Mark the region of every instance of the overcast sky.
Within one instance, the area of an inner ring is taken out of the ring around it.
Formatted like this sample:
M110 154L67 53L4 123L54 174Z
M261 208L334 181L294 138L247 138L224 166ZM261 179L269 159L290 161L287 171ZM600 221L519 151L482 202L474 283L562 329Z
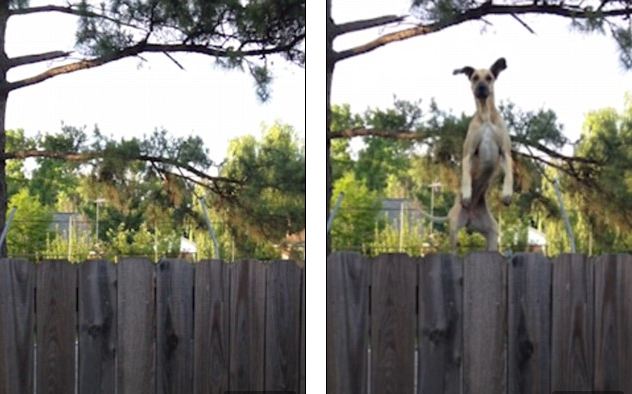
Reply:
M625 72L619 63L616 45L612 37L595 34L586 35L570 30L569 20L552 16L526 16L522 18L536 31L534 36L509 16L487 17L492 27L479 22L471 22L452 27L437 33L387 45L372 52L337 63L334 75L332 94L332 103L349 103L354 111L363 111L368 107L386 107L392 105L394 96L411 100L422 99L422 106L427 105L434 96L441 109L452 109L456 113L474 113L475 106L465 75L452 76L452 70L468 65L478 68L488 67L500 56L507 58L508 68L501 74L496 84L496 101L511 100L522 110L553 109L564 126L564 133L573 140L578 138L587 111L605 107L623 108L625 91L632 92L632 72ZM411 0L340 0L333 2L332 15L336 23L391 14L407 14ZM342 37L333 44L339 50L376 38L379 34L396 30L392 29L375 29Z
M305 134L305 70L276 57L272 69L275 79L272 85L272 98L262 105L256 97L253 80L247 72L220 70L213 65L213 59L199 55L174 54L186 71L180 69L164 55L151 54L143 56L148 62L142 62L137 58L125 59L99 67L53 78L41 83L12 92L9 100L6 123L8 129L23 128L29 136L39 132L58 132L62 123L77 126L87 125L90 131L96 123L103 133L118 136L140 136L162 126L175 135L202 135L213 159L219 161L224 157L228 141L234 137L247 134L260 135L263 124L271 124L276 121L292 125L301 137ZM75 17L56 14L37 14L26 16L15 16L10 19L7 34L7 51L10 57L48 51L73 49L76 26ZM16 69L9 74L9 80L29 76L59 63L50 62ZM30 0L32 6L63 2Z

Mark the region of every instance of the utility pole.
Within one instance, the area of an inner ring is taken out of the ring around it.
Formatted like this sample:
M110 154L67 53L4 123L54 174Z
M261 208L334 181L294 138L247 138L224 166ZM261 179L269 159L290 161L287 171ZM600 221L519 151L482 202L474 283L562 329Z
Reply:
M431 216L434 216L434 196L435 188L441 187L441 183L437 181L435 181L429 185L431 192L430 213ZM431 236L433 233L434 222L430 219L430 230L429 232Z
M104 202L106 202L107 201L103 198L98 198L95 200L96 208L96 212L95 231L95 243L98 242L99 238L99 205Z

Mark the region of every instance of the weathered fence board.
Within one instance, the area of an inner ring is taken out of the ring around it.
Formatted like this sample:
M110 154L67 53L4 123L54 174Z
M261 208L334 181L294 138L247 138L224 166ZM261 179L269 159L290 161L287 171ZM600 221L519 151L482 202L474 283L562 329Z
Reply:
M264 389L268 391L285 391L298 392L300 364L299 360L300 352L301 303L302 271L295 263L288 261L273 262L267 269L266 300L266 321L265 362L265 384Z
M300 361L299 380L299 394L306 394L306 284L305 269L302 269L301 276L301 280L302 284L301 289L301 325L300 334L301 332L300 352L299 363Z
M327 378L327 394L367 393L368 366L369 320L369 302L370 266L361 255L354 253L337 253L329 256L327 261L326 284L327 295L326 322L327 329L326 340Z
M509 393L529 393L534 394L551 392L550 387L551 351L550 347L551 311L551 285L552 269L550 261L540 254L518 254L512 258L508 274L508 349L509 353L508 362L508 375Z
M191 393L193 389L193 296L194 270L192 264L174 259L166 259L159 262L156 274L156 289L157 359L156 363L157 373L157 394L182 393Z
M592 390L593 378L593 267L585 256L574 254L566 254L558 257L553 263L552 343L552 367L551 378L552 390Z
M117 380L118 394L155 394L155 361L156 357L155 340L155 321L154 265L148 259L126 259L117 264L118 284L118 327Z
M418 326L419 349L418 354L418 380L417 393L456 394L461 394L462 364L463 346L462 342L463 296L463 272L462 261L449 255L442 255L436 254L419 261L418 294L419 321Z
M230 345L230 368L229 389L233 391L262 391L264 384L264 358L266 275L266 265L251 261L243 261L234 264L231 270Z
M60 261L50 261L38 264L37 277L36 310L37 340L36 364L37 394L46 394L75 393L75 344L77 320L76 309L77 270L75 265Z
M145 394L170 393L223 394L229 390L258 390L305 392L305 292L303 267L288 261L268 262L253 261L231 264L220 261L207 261L194 264L182 260L166 259L155 264L144 258L128 258L117 264L105 261L90 261L80 264L57 261L32 262L0 258L0 394L87 394L124 393Z
M596 259L595 264L595 357L594 390L619 390L626 393L632 392L632 329L632 255L605 255ZM612 368L618 365L627 367L625 368Z
M411 259L401 255L382 255L374 260L372 266L371 299L371 382L372 392L385 394L412 393L414 389L414 352L416 324L415 312L416 296L416 265Z
M23 260L3 259L0 263L0 347L1 351L0 364L0 394L33 394L33 353L34 339L34 294L36 275L36 266Z
M229 304L230 266L218 260L198 262L195 268L195 323L194 372L194 394L224 394L228 389L229 367Z
M403 255L383 255L371 260L355 253L332 253L327 260L327 393L362 393L415 392L419 394L449 393L494 394L609 391L615 393L632 391L632 254L607 255L592 259L576 254L569 254L550 260L540 254L519 254L509 258L496 253L481 252L468 255L463 262L458 256L445 254L414 258ZM408 362L417 350L416 376L412 380ZM411 304L416 286L416 304Z
M485 252L479 252L468 255L464 263L464 374L463 393L470 394L484 393L488 394L505 393L507 385L506 378L507 301L506 284L507 262L499 253Z
M116 320L116 267L108 261L90 261L79 266L79 350L79 394L106 394L115 392L115 374Z

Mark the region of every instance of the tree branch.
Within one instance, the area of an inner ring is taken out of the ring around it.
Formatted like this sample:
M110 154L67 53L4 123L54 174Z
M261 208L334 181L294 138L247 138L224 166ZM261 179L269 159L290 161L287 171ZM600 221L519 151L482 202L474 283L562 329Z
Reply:
M392 42L400 41L422 35L430 34L467 21L477 20L487 15L515 15L535 13L553 15L570 18L587 18L595 15L591 9L570 7L562 4L545 4L507 5L494 5L490 0L478 7L466 10L449 19L428 24L423 24L384 35L366 43L334 54L334 62L342 60L371 51ZM632 9L620 8L621 9L600 10L599 15L603 17L623 16L632 14Z
M119 19L95 12L87 10L83 10L79 9L74 6L45 5L43 6L39 6L23 8L13 9L9 11L9 16L20 15L26 15L38 13L54 12L83 17L91 17L104 19L118 24L122 23ZM140 27L128 24L123 25L136 28Z
M15 57L9 59L9 68L21 66L35 63L39 62L52 60L69 56L73 52L59 51L52 51L50 52Z
M422 142L433 136L426 132L420 132L408 130L400 130L396 131L356 128L341 131L328 133L327 138L332 139L360 137L367 137L371 136L398 140ZM574 156L567 156L547 147L539 142L532 141L516 136L511 136L512 142L525 145L535 149L553 158L565 161L570 164L574 162L597 165L604 164L596 160L584 157ZM514 151L524 156L521 152Z
M347 33L359 31L376 27L383 26L388 24L402 22L407 16L387 15L388 16L383 16L369 19L361 20L335 25L334 30L334 36L342 35Z
M42 82L53 77L81 70L93 68L114 61L129 57L137 56L142 53L159 52L165 53L178 52L196 53L216 57L225 57L234 56L239 57L264 56L290 50L305 38L305 33L296 37L289 43L275 47L240 51L233 51L213 48L201 45L179 44L156 44L141 42L133 46L128 47L114 53L90 59L84 60L55 67L34 76L13 82L7 83L7 89L10 91Z
M8 152L0 156L1 160L22 160L28 158L46 158L64 160L72 162L88 162L92 160L105 158L107 155L111 155L111 152L103 151L75 152L47 151L41 150L25 150L21 151ZM134 156L122 156L121 159L163 164L182 169L202 179L215 183L221 182L223 183L242 184L243 181L219 176L212 176L198 169L187 163L183 163L171 158L153 156L144 154L139 154Z

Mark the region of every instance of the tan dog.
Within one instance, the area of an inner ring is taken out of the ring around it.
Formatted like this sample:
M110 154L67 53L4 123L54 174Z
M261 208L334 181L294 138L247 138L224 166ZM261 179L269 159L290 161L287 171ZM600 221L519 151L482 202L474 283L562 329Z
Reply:
M501 167L504 173L502 200L505 205L510 205L513 187L511 144L507 129L494 104L494 84L500 72L507 67L505 59L500 57L489 69L474 69L468 66L455 70L454 74L466 74L470 81L476 104L476 113L470 122L463 149L461 191L447 217L439 218L429 216L432 220L449 222L451 247L456 252L458 230L464 227L469 230L482 233L486 237L487 250L494 251L498 249L498 225L489 210L486 199L486 192Z

